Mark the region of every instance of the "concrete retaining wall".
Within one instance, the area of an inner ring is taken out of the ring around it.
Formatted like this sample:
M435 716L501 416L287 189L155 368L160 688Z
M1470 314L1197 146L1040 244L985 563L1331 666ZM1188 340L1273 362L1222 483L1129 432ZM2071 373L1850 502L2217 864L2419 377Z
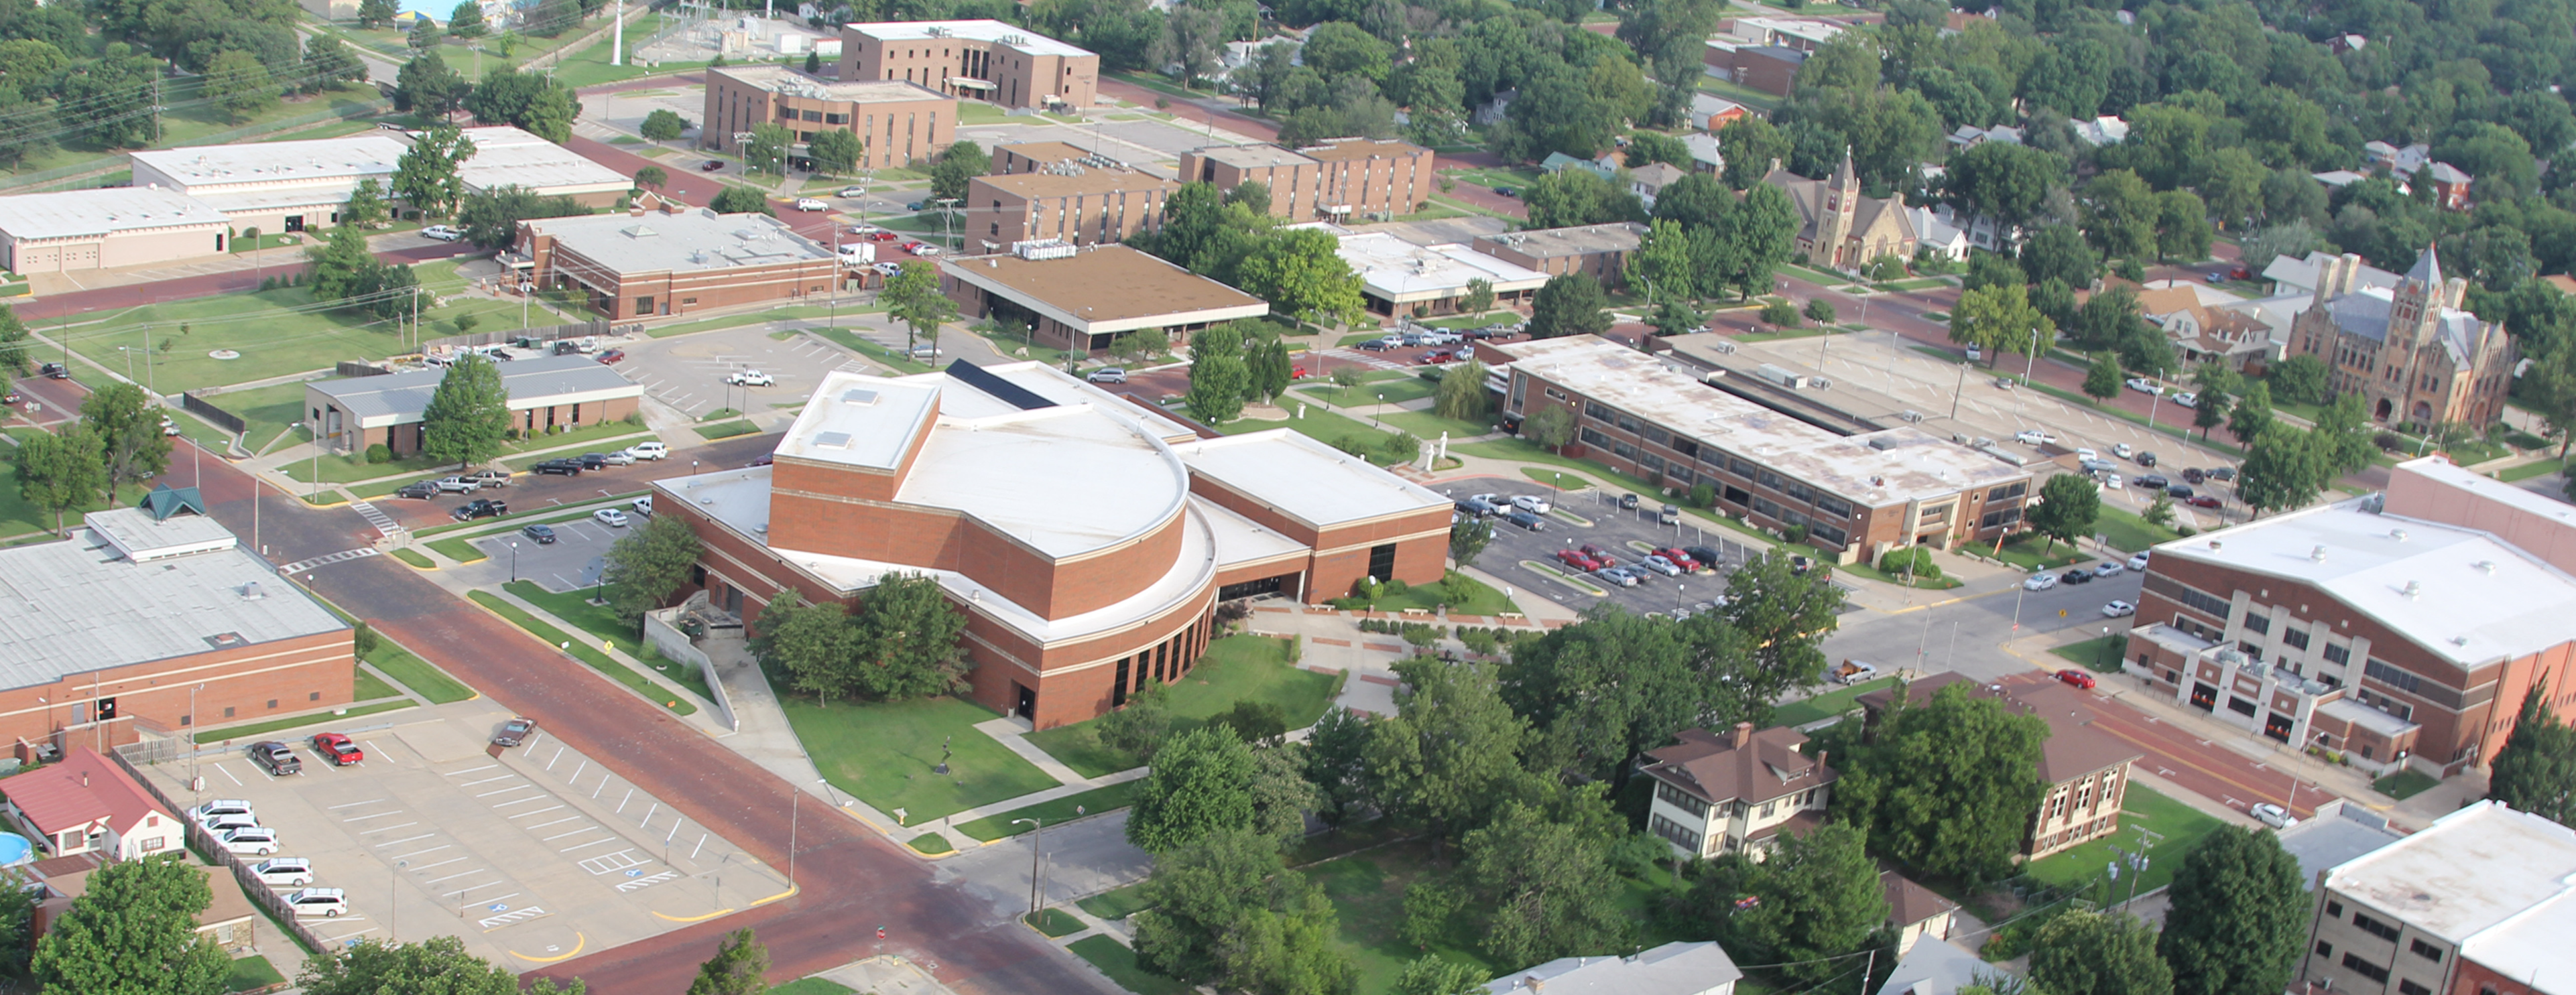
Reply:
M644 632L647 643L666 658L695 668L709 690L712 704L729 730L739 731L739 722L725 690L708 657L695 647L691 639L672 624L685 609L681 606L647 613L645 617Z

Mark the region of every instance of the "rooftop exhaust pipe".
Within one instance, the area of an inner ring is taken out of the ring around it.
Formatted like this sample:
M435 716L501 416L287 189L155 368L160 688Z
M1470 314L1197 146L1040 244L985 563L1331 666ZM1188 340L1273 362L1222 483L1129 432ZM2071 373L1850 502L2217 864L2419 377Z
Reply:
M2422 587L2419 581L2408 581L2403 591L2404 595L2411 600L2419 598L2422 592Z

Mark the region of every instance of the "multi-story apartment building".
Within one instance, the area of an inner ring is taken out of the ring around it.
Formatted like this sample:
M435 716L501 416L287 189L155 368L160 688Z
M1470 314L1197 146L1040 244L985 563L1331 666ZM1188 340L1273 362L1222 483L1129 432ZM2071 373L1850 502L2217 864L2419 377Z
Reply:
M2386 494L2346 500L2158 546L2152 552L2124 669L2157 692L2295 748L2322 747L2377 771L2404 764L2445 776L2489 761L2506 741L2524 698L2545 685L2557 715L2576 719L2576 634L2564 621L2576 598L2576 528L2559 502L2469 473L2437 457L2398 465Z
M996 20L852 23L843 26L843 51L839 63L839 77L848 81L878 80L912 82L946 95L971 97L1007 107L1084 109L1093 105L1099 76L1099 57L1090 51Z
M1909 426L1845 437L1715 388L1669 366L1663 359L1594 336L1477 346L1478 358L1502 368L1505 422L1516 428L1545 406L1563 407L1576 416L1577 438L1561 452L1599 462L1682 494L1706 483L1716 509L1766 529L1800 530L1834 562L1874 561L1888 549L1917 544L1946 548L1957 542L1990 542L2020 528L2025 502L2036 488L2030 471Z
M2430 425L2456 422L2482 427L2500 419L2518 354L2504 327L2464 309L2465 279L2444 279L2434 249L2428 246L2394 288L2374 288L2357 279L2364 268L2358 256L2347 254L2327 262L2310 307L2292 320L2289 348L2293 354L2314 356L2328 363L2331 387L2338 393L2360 393L2374 421L2390 424Z
M1150 174L1123 169L1086 167L1074 162L1059 162L1031 171L972 178L967 185L966 232L981 240L985 251L998 251L1020 241L1052 239L1079 246L1119 242L1138 231L1158 228L1165 199L1181 185Z
M1962 684L1970 695L1998 700L2014 713L2039 716L2051 728L2035 773L2047 787L2025 838L2024 855L2036 860L2089 841L2113 835L2118 830L2121 808L2133 763L2143 755L2124 741L2092 728L2091 697L2047 676L2036 674L1982 686L1964 675L1948 672L1905 684L1910 704L1921 705L1945 688ZM1893 701L1893 688L1862 695L1858 700L1874 724Z
M1648 226L1639 223L1625 222L1513 232L1480 236L1471 245L1477 251L1553 277L1577 272L1590 274L1606 288L1624 287L1626 280L1625 263L1640 247Z
M816 79L780 65L745 65L709 68L701 142L708 147L737 154L755 124L777 123L795 134L791 155L801 158L814 135L826 130L847 130L858 134L864 148L860 168L893 168L938 155L955 141L958 100L912 82L868 80L834 82Z
M2565 952L2576 931L2576 831L2492 801L2480 801L2442 817L2421 831L2318 874L2313 916L2299 977L2308 995L2514 995L2576 992L2576 967Z
M1811 831L1820 824L1837 773L1825 764L1826 757L1806 755L1807 736L1786 725L1756 732L1750 722L1739 722L1723 737L1702 728L1682 731L1679 744L1648 752L1651 762L1639 770L1656 781L1650 812L1650 830L1684 853L1703 859L1741 851L1758 860L1766 856L1781 834Z
M1293 221L1324 220L1358 220L1412 212L1429 199L1435 180L1434 155L1430 150L1401 141L1344 138L1292 150L1269 144L1207 147L1181 154L1178 175L1183 182L1206 182L1228 189L1247 183L1261 183L1270 193L1270 214Z

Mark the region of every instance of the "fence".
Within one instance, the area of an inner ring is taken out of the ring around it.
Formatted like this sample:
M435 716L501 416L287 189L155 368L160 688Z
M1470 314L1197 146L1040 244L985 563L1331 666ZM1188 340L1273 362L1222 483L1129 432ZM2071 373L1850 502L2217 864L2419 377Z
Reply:
M129 753L150 755L161 751L150 746L156 743L176 744L176 738L140 741L116 747L108 754L135 782L143 787L169 813L180 814L190 845L217 864L230 869L248 899L265 910L282 929L289 931L310 949L327 952L332 949L330 942L305 926L297 917L296 912L266 882L259 879L239 856L228 851L201 825L184 815L188 808L175 803L156 782L145 776ZM174 745L168 749L175 755Z
M647 643L666 658L695 667L709 689L711 702L730 731L739 731L739 721L730 703L728 695L710 658L696 647L691 639L672 625L671 621L688 609L684 606L650 612L645 615L644 633Z
M616 334L615 326L606 319L592 319L585 321L520 329L509 329L471 333L428 340L421 347L425 353L439 348L472 347L507 343L524 338L547 342L565 338L577 338L587 336L608 336Z
M391 371L374 364L348 361L343 360L336 363L336 375L340 377L361 377L383 375L390 375Z
M247 425L245 420L190 392L183 392L181 396L182 407L236 435L246 430Z

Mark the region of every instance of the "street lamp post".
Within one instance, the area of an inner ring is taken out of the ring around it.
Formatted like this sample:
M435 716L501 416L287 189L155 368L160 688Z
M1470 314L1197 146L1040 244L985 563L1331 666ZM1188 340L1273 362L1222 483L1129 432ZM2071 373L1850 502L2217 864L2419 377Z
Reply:
M1024 822L1030 823L1033 827L1032 838L1032 881L1030 907L1030 916L1035 917L1042 908L1040 890L1039 861L1042 850L1042 821L1037 818L1024 818L1011 821L1015 825Z
M191 790L198 795L202 796L202 781L199 775L200 770L198 755L192 732L190 745L191 751ZM191 688L191 705L188 717L188 723L192 729L200 727L194 721L198 714L197 710L198 694L205 686L203 682Z
M2106 625L2101 627L2103 641L2101 645L2102 652L2097 653L2097 666L2104 666L2107 662L2103 660L2110 646L2108 639L2110 635L2110 627Z
M516 574L516 559L518 554L519 544L514 538L509 543L512 553L510 579L514 584L517 579Z

